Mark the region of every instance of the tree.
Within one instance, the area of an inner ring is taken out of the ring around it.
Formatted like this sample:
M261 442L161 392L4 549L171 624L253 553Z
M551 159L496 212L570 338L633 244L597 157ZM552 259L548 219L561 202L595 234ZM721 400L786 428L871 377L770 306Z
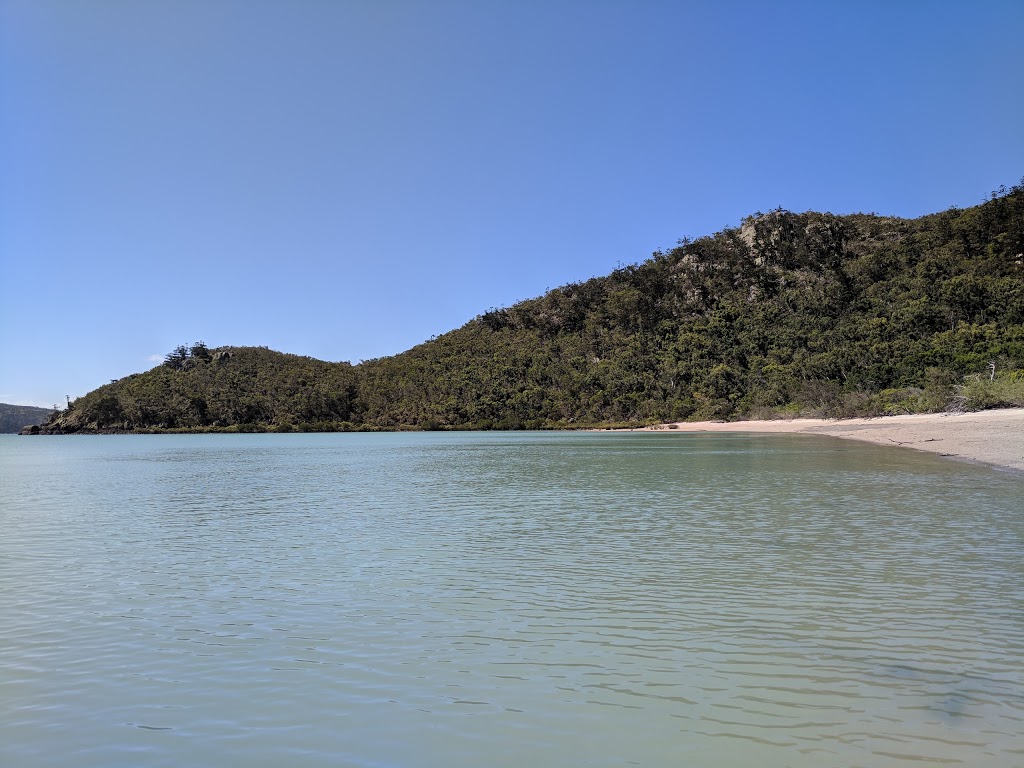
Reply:
M165 356L163 365L176 370L180 370L184 368L185 364L189 357L189 350L185 345L180 345Z
M191 358L205 361L211 359L211 354L206 344L201 340L194 343L189 349L189 351Z

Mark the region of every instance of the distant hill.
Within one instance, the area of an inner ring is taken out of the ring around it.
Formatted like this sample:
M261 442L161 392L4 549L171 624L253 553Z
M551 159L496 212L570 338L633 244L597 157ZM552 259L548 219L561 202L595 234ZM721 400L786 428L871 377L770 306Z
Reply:
M953 209L911 220L864 214L792 213L781 209L748 217L737 227L692 241L605 276L558 288L510 307L490 309L460 328L400 354L351 366L254 348L179 347L161 367L105 385L77 400L47 424L49 431L334 429L541 428L677 420L866 415L1024 403L1024 187L1018 185L969 210Z
M0 433L17 433L25 426L43 424L53 412L53 408L43 408L28 406L5 404L0 404Z

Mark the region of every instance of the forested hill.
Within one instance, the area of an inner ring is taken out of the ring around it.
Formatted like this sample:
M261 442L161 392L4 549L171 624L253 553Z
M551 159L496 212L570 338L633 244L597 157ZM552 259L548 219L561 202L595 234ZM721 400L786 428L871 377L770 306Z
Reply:
M778 210L747 218L739 227L691 241L603 277L565 286L507 308L492 309L458 329L398 355L353 366L282 354L261 348L178 348L164 365L102 387L77 400L48 424L49 431L168 429L535 428L667 420L816 415L876 414L1017 403L1024 385L1024 187L999 192L981 206L908 220L861 214L843 216Z
M0 433L17 433L24 427L28 425L37 425L42 423L53 413L55 409L0 403Z

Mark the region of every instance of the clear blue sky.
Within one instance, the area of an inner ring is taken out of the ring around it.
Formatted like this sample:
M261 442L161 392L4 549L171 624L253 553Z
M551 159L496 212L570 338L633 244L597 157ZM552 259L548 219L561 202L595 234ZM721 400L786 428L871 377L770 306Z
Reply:
M150 366L177 344L258 345L329 360L359 360L394 354L463 324L479 313L638 261L686 236L710 234L760 209L867 211L909 217L979 202L997 186L1017 184L1024 172L1024 1L699 2L640 0L144 0L0 0L0 402L49 405Z

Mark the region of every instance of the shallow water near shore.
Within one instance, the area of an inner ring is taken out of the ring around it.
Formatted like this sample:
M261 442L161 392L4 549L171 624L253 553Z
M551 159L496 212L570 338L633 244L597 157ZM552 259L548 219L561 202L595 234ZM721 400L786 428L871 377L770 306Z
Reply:
M686 765L695 766L1011 766L1024 764L1024 477L922 454L806 435L538 433L411 433L388 434L0 437L0 764L23 766L247 765L358 766Z

